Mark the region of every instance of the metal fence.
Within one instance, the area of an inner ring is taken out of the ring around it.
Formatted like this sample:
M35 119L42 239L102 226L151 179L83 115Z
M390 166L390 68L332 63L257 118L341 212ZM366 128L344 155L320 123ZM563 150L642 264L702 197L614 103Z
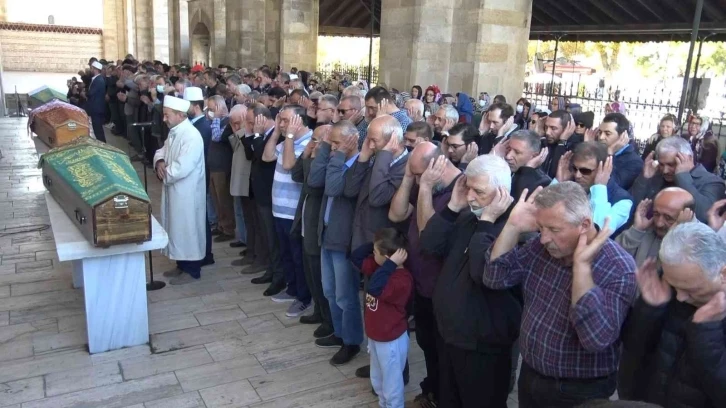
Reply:
M646 139L656 132L660 119L668 113L677 115L680 98L680 92L671 92L665 87L658 89L650 89L644 88L627 90L627 92L616 87L588 89L583 85L578 83L554 83L554 92L550 92L550 84L534 83L525 83L523 97L528 99L533 106L544 107L548 106L552 98L563 96L568 103L576 103L582 105L582 111L592 111L595 115L595 124L599 123L605 115L605 105L610 102L624 103L626 107L626 116L631 121L636 139Z
M369 65L352 65L337 63L329 63L327 64L319 64L317 68L316 74L320 75L323 82L330 79L333 73L340 74L352 81L356 81L361 79L365 80L370 84L378 84L379 72L378 67L374 65L372 71L372 77L369 81L368 74Z

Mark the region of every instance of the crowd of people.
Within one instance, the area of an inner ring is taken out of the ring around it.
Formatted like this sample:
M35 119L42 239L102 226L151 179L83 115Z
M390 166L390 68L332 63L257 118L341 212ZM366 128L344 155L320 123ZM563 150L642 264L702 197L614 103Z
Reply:
M128 139L136 154L131 158L151 166L163 184L161 221L170 238L165 253L178 267L163 274L176 286L203 279L203 267L214 263L212 242L227 242L242 252L232 264L259 285L271 301L289 304L286 316L314 326L315 345L337 350L330 361L334 366L348 364L367 345L371 364L356 371L356 375L369 378L382 407L402 407L408 375L409 332L415 322L415 338L425 357L426 375L414 404L420 407L503 407L517 382L519 407L631 406L718 407L726 401L726 228L726 185L716 174L719 148L705 118L691 116L682 135L673 115L665 116L643 152L634 141L629 120L618 103L609 104L602 123L594 123L594 114L559 97L540 109L523 98L511 106L503 96L471 98L463 92L443 95L436 85L400 93L381 84L334 82L334 87L307 73L263 66L255 70L170 66L157 61L138 62L131 55L115 64L93 58L81 77L87 97L79 98L95 121L112 123L110 131ZM617 391L620 402L606 402ZM95 138L105 141L102 127Z

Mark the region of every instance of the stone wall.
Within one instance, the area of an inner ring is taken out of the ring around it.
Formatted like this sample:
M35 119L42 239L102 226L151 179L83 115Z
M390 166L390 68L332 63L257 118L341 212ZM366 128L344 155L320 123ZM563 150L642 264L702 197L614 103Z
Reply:
M0 26L0 43L2 47L2 59L4 71L57 72L61 73L74 72L87 66L89 58L103 55L103 42L100 30L94 29L74 29L70 27L54 26L42 26L55 31L40 31L38 25L21 24L27 29L18 29L22 26L3 22Z
M281 6L282 10L280 24L281 41L280 64L285 71L289 71L293 67L312 72L316 71L318 26L319 22L319 2L315 0L281 0Z

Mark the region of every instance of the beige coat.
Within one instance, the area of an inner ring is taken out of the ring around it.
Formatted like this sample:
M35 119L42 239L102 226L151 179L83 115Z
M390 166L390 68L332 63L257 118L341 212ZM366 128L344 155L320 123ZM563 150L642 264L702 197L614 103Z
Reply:
M234 152L232 161L230 185L230 195L234 197L249 197L251 166L251 161L247 159L244 147L241 141L234 135L229 136L229 141Z

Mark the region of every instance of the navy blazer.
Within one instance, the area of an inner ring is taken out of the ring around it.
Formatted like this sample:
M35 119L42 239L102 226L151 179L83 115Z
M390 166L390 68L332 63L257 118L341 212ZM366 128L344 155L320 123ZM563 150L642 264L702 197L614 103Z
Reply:
M99 75L91 81L87 94L86 110L89 116L105 115L106 111L106 103L105 99L106 93L106 87L105 78L101 75Z
M644 164L643 160L632 145L628 145L623 152L613 157L613 171L611 177L619 186L625 190L629 190L635 181L642 172Z
M208 165L206 163L206 159L210 144L212 136L211 123L206 116L203 116L199 119L193 123L194 127L198 130L202 137L204 146L205 168L205 175L206 187L208 191L209 185L209 181L210 173Z

